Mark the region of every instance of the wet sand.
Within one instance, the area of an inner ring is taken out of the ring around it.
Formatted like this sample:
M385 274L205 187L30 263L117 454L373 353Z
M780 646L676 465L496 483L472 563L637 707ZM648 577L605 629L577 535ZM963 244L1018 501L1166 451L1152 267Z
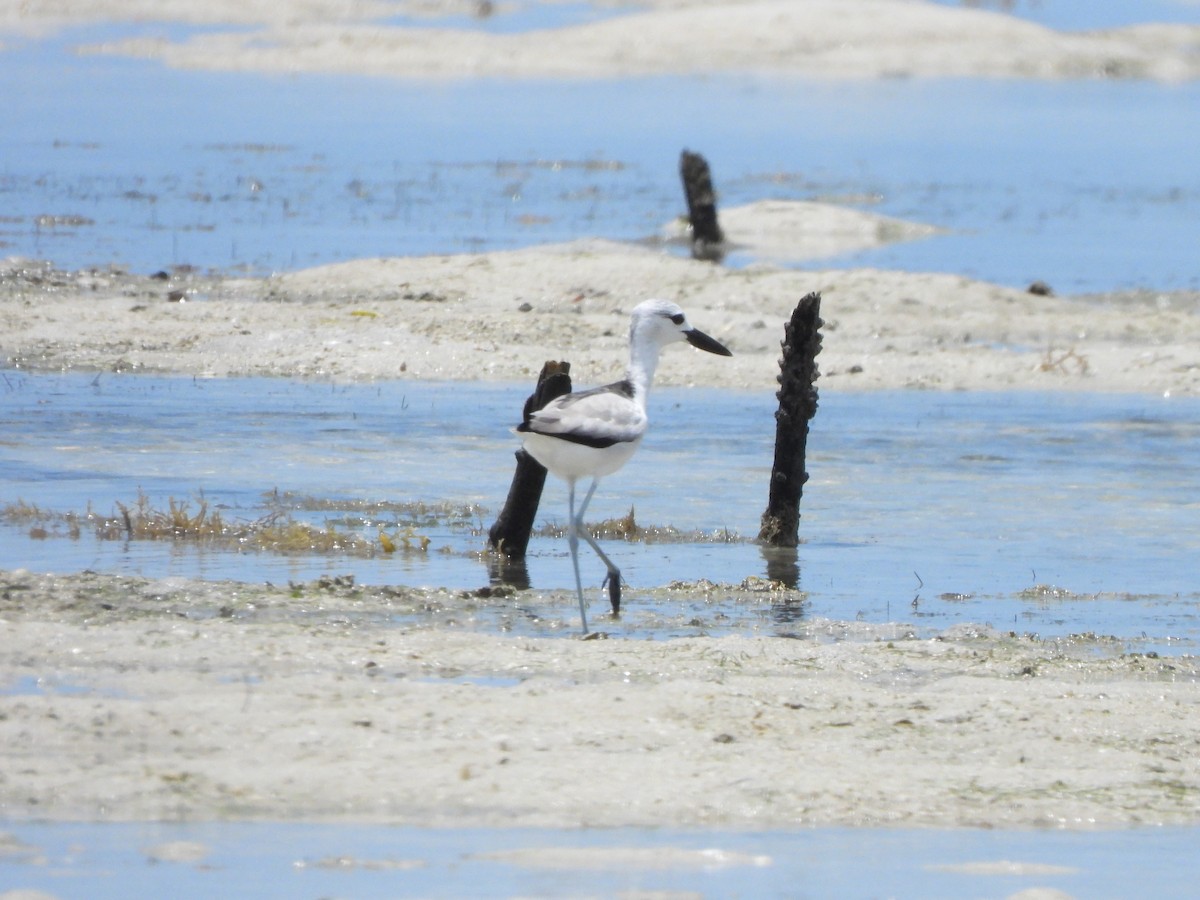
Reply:
M0 572L0 683L7 686L0 727L7 765L0 783L0 816L54 820L297 820L491 827L660 825L763 829L821 825L872 825L1089 828L1197 821L1197 787L1191 751L1199 740L1197 661L1104 651L1091 640L1045 642L965 627L927 641L907 637L905 628L850 626L849 639L687 638L666 641L573 639L570 595L536 597L548 610L546 637L477 633L470 624L481 599L442 592L307 584L288 588L88 575L56 577ZM380 624L389 614L422 607L437 609L460 623L396 629ZM748 588L693 586L734 596Z
M441 592L330 589L0 572L1 818L59 820L273 819L502 826L687 825L762 828L835 824L1087 828L1200 821L1200 786L1191 760L1199 738L1197 663L965 629L929 640L831 625L843 640L744 637L577 641L565 627L525 639L436 620L417 628L382 624L396 605L450 607L475 601ZM484 255L356 261L257 280L173 272L160 279L117 272L57 272L38 262L11 260L0 266L0 357L18 368L365 379L531 379L546 358L568 359L581 386L620 375L629 309L646 295L671 298L736 355L719 369L686 352L674 353L659 381L773 390L783 321L804 293L823 292L822 390L1007 388L1196 394L1197 295L1186 293L1053 298L941 274L823 270L814 259L859 240L921 239L922 226L883 223L836 208L807 207L791 253L811 267L729 269L599 240ZM986 14L906 3L863 3L847 18L844 4L675 4L538 43L435 31L430 54L409 52L412 35L358 22L271 21L269 33L206 33L179 41L127 42L86 51L157 56L173 66L379 72L381 53L394 75L598 75L679 69L685 48L667 42L672 16L687 14L701 38L736 48L730 27L813 34L809 53L782 47L755 58L790 71L864 77L885 74L1194 78L1195 29L1132 29L1113 35L1059 36ZM749 244L788 227L773 209L731 215L730 239ZM5 4L0 22L29 31L62 24L35 5ZM244 22L243 5L180 4L177 20ZM845 39L862 15L904 27L886 42ZM121 19L144 8L113 1L93 7ZM1036 53L1011 54L1013 28ZM747 60L716 57L715 69L746 67ZM569 611L567 595L537 599ZM459 41L487 44L465 56ZM909 40L928 26L935 39Z

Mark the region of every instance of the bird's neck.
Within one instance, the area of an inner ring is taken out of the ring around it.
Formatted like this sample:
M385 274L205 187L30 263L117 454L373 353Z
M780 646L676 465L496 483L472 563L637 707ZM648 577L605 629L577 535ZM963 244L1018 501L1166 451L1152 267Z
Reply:
M645 408L647 395L651 386L658 362L658 346L643 346L639 348L635 346L631 351L630 363L627 372L626 378L633 386L635 401Z

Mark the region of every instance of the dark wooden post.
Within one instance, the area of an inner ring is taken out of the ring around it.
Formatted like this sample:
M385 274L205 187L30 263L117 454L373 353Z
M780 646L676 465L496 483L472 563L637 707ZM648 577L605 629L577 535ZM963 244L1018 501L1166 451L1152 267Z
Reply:
M516 469L504 507L489 531L489 547L512 559L524 558L548 471L522 448L516 451ZM540 409L552 400L571 391L570 363L549 361L543 366L534 392L524 403L523 420L527 422L532 412Z
M691 231L691 250L694 258L707 261L720 261L724 254L724 237L717 220L716 199L708 163L702 155L685 150L681 153L680 172L688 208L689 223Z
M794 547L798 545L799 507L804 484L809 477L805 469L806 445L810 420L817 413L818 394L815 384L819 374L815 359L821 347L820 293L810 293L800 300L785 328L779 383L775 455L770 484L768 505L762 517L759 540L776 547Z

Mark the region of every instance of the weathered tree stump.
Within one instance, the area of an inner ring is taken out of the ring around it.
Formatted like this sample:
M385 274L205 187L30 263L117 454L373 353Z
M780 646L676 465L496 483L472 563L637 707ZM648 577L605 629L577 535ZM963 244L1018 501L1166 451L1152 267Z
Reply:
M724 237L718 223L715 192L708 163L702 155L685 150L681 153L680 172L687 204L691 239L691 250L693 258L708 261L720 261L724 254Z
M794 547L798 545L799 507L804 485L808 478L805 463L809 421L815 416L818 406L818 394L815 383L820 374L815 359L821 348L820 293L810 293L800 300L785 328L779 383L775 455L770 484L768 504L761 521L759 540L769 545L780 547Z
M524 559L548 471L522 448L516 451L516 468L505 504L497 519L489 530L489 546L500 554L511 559ZM547 361L540 373L535 391L525 402L522 419L528 423L531 414L545 406L549 401L571 392L570 363L563 361Z

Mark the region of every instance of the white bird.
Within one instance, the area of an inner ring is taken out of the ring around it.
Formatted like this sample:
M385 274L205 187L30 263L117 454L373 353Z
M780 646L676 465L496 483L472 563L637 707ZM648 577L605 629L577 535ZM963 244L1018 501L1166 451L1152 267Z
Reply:
M648 427L646 401L662 347L684 340L702 350L722 356L733 355L723 344L691 326L681 308L671 301L652 299L640 303L632 312L630 331L630 364L623 380L601 387L558 397L530 415L518 428L525 450L553 474L567 481L569 510L568 537L579 602L583 635L588 633L586 610L578 564L578 541L580 533L604 563L608 571L607 582L614 615L620 612L620 572L583 527L583 517L600 479L619 470L633 456ZM577 480L586 476L593 480L577 512L575 508L575 488Z

